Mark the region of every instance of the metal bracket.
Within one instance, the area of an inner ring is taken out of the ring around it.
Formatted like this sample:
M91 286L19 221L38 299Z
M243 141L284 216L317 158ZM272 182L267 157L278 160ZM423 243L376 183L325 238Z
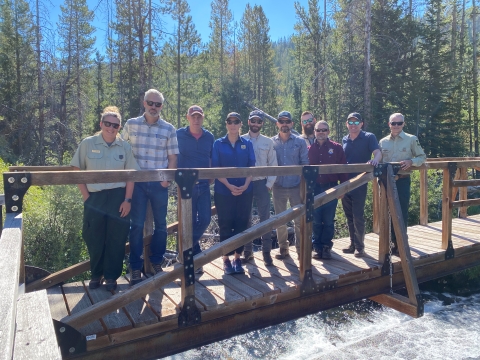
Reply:
M373 173L375 177L379 177L382 175L387 173L386 169L388 164L386 163L382 163L384 164L378 164L378 165L374 167L374 169Z
M390 274L390 256L387 252L387 254L385 254L385 258L381 269L381 275L384 276L389 276ZM391 264L392 268L392 274L394 271L394 265L393 263Z
M175 180L178 185L180 189L181 197L183 199L190 199L192 196L192 191L193 187L198 179L198 170L192 169L177 169L175 173Z
M58 344L63 358L74 355L85 353L87 349L86 342L86 338L77 330L69 325L57 320L53 319L53 323Z
M5 199L6 213L21 213L23 210L23 198L29 188L31 184L31 173L20 172L18 173L3 173L4 183Z
M424 315L424 304L423 299L421 294L417 294L416 296L417 302L417 313L418 317L420 317Z
M189 286L194 285L195 281L194 265L193 258L193 253L192 249L188 249L184 251L183 252L183 258L184 274L184 278L186 282L185 286Z
M306 186L306 197L305 201L306 209L306 222L312 222L313 220L314 207L315 187L316 180L318 176L318 167L314 166L303 166L302 173L305 180Z
M312 294L316 292L317 292L317 286L314 280L313 281L312 270L310 269L305 271L305 276L303 281L301 285L300 286L300 296L304 296Z
M25 284L27 285L35 281L46 277L52 274L48 271L41 268L28 265L25 265ZM63 283L64 282L60 283L55 285L62 285Z
M326 291L331 290L337 287L337 280L333 280L323 283L319 284L319 292L323 292Z
M392 164L392 168L394 176L395 175L397 175L399 170L401 170L401 165L397 164Z
M185 304L179 314L178 319L178 327L185 327L197 324L201 322L201 314L195 303L195 298L192 294L192 296L186 296L184 304Z
M453 247L453 244L451 239L449 239L447 248L445 252L445 260L453 259L455 256L455 251Z
M449 175L450 177L450 181L454 181L455 175L456 175L457 167L457 163L455 162L449 162L447 166L448 166Z

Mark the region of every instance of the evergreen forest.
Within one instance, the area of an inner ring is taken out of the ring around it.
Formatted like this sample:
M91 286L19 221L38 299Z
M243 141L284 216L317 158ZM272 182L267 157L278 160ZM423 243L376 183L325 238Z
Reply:
M349 112L358 111L364 116L366 129L381 139L388 131L388 115L394 112L402 112L406 119L406 131L417 135L428 157L479 156L478 133L477 10L475 0L414 0L404 1L382 0L308 0L304 6L295 1L294 30L290 37L272 41L267 17L261 6L247 4L241 17L234 20L227 0L213 0L204 4L210 7L210 34L207 42L202 42L191 16L191 10L186 0L101 0L94 9L88 7L86 0L64 0L58 19L50 18L47 0L0 0L0 156L6 163L32 165L63 165L68 163L80 140L96 132L102 108L109 105L118 105L125 120L141 114L143 94L148 88L158 88L166 97L162 117L177 127L186 125L185 113L190 105L198 104L206 110L205 125L217 138L225 133L224 118L229 111L239 111L245 119L249 111L243 102L247 101L275 117L281 109L291 111L298 131L301 111L308 110L331 124L333 140L339 141L346 132L345 121ZM102 48L96 48L96 34L92 22L96 13L103 13L105 33ZM163 25L166 18L175 23L175 32L166 32ZM267 123L264 132L273 136L277 128Z

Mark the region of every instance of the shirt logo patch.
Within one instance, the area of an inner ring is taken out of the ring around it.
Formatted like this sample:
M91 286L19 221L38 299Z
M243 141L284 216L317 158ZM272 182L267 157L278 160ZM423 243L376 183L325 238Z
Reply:
M92 150L92 153L99 153L102 151L98 150Z
M123 155L119 155L119 159L123 159Z
M331 156L334 152L333 148L330 148L328 151L328 152Z
M246 149L246 145L241 145L241 149Z

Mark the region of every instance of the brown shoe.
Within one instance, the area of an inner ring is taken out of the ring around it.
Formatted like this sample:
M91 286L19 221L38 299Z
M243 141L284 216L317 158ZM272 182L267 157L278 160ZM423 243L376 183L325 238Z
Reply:
M273 260L271 256L270 251L264 251L263 254L263 258L265 266L273 266Z
M280 248L280 253L275 255L275 258L278 259L282 260L286 258L287 257L289 257L289 249Z
M365 257L366 255L366 251L365 253L364 249L360 250L356 250L354 254L355 257Z
M352 254L355 252L355 248L353 244L352 244L347 248L342 249L343 253Z

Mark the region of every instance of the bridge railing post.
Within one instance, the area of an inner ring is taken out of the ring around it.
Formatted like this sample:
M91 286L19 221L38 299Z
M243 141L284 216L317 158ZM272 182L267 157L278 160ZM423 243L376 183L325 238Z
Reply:
M179 250L179 260L182 264L184 269L181 279L181 311L179 315L178 322L179 326L186 326L196 324L201 321L201 315L195 303L195 269L193 249L193 234L192 211L192 197L193 189L198 178L198 170L192 169L178 169L175 174L175 180L180 190L181 198L178 204L179 212L179 238L178 246Z
M299 259L300 267L300 280L302 283L302 292L308 293L315 290L315 284L313 280L311 266L312 268L312 239L311 241L313 227L315 186L317 175L318 177L318 167L312 166L304 166L302 171L300 191L302 204L305 204L305 213L301 218L301 222L300 226L301 230L300 249Z
M372 188L373 210L373 231L374 233L379 234L380 230L380 219L381 215L380 210L380 193L379 182L377 177L375 177L372 182Z
M462 201L467 200L468 194L468 189L465 185L465 187L460 187L459 190L459 200ZM460 180L467 180L468 176L467 169L466 167L461 167L459 170L459 176ZM459 218L467 218L467 206L463 206L459 208L458 213Z
M420 225L428 225L428 182L427 171L428 171L426 167L419 169L420 175L419 183L420 193Z
M378 223L379 245L379 251L378 256L379 262L383 264L388 261L389 249L390 227L390 221L385 183L382 181L377 181L378 192L377 203L378 203L377 207L378 211L377 215Z
M449 258L448 254L451 252L453 258L453 246L451 238L452 234L452 209L451 205L452 201L453 189L452 183L454 179L457 169L457 162L449 162L447 168L443 170L443 181L442 204L442 243L441 248L447 250L446 257Z

